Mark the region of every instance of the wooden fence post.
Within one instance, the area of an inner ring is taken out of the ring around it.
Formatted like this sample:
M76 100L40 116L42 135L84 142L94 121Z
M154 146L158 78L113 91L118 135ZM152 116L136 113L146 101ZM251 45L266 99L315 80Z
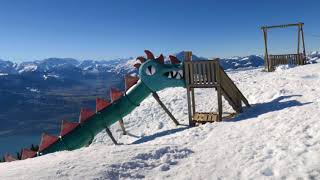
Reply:
M263 32L264 36L265 53L265 64L267 71L271 71L270 66L269 58L268 55L267 40L267 29L264 27L262 27Z

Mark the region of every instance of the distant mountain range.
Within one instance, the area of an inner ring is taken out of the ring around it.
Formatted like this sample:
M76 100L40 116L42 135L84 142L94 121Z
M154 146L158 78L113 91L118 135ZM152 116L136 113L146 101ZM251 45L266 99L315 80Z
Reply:
M129 72L135 69L128 63L134 58L124 59L107 60L99 61L89 60L79 61L75 59L67 58L48 58L50 59L39 60L27 62L23 62L19 64L8 61L0 60L0 73L5 74L22 74L35 73L54 78L59 78L70 77L69 75L73 74L74 75L82 75L104 73L108 72L113 73ZM74 77L71 76L71 78L76 78Z

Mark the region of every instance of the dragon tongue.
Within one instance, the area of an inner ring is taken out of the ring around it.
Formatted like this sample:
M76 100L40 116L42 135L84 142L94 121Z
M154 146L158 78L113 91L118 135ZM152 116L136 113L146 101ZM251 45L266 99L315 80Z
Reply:
M67 134L77 127L78 127L79 123L77 122L71 122L63 120L62 121L62 122L60 134L61 137L65 136Z
M116 101L122 96L122 92L119 90L115 88L110 88L110 94L111 100L112 102Z
M39 152L43 151L44 150L51 145L57 141L58 141L59 138L56 136L50 135L46 133L43 133L41 139L41 141L39 147Z
M29 149L25 148L24 148L21 153L21 160L22 160L35 157L36 155L36 151L33 151Z
M96 113L90 109L86 108L81 108L79 120L80 123L82 123L88 119Z
M6 162L10 162L18 160L10 154L6 154L4 157L4 159Z
M126 91L132 87L132 86L138 82L139 78L135 76L127 75L125 77L125 91Z
M105 108L111 104L110 102L105 100L101 98L96 98L96 112L100 111Z

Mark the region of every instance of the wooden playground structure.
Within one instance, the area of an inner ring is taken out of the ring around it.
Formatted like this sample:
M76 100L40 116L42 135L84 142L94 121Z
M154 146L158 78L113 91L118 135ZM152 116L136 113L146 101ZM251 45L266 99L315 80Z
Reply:
M265 56L265 67L268 72L270 72L274 70L275 66L285 64L303 65L306 64L306 54L304 38L303 27L304 23L300 22L299 23L293 24L288 24L269 26L265 26L261 27L264 36ZM297 50L296 54L286 54L274 55L268 54L268 46L267 39L268 39L267 35L268 29L277 28L283 28L294 27L294 26L298 27L298 43ZM302 40L302 53L300 53L300 46Z
M247 100L229 77L221 67L219 63L219 59L217 58L213 60L202 60L192 61L192 52L185 52L184 61L184 68L185 80L187 92L188 107L189 119L189 125L193 127L196 123L215 122L223 120L222 95L227 100L234 110L238 113L242 113L242 101L248 107L250 106ZM194 92L195 88L212 88L216 89L217 94L218 106L218 112L197 112L196 109L195 94Z

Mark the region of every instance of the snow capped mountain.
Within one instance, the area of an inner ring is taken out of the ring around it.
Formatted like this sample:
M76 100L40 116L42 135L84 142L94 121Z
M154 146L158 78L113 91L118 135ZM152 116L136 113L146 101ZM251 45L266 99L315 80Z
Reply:
M8 73L6 74L10 73L10 74L15 72L16 71L15 67L16 69L17 65L16 63L13 63L9 61L5 61L0 59L0 73Z
M238 57L238 56L230 58L226 58L220 59L220 63L223 68L226 69L234 69L252 67L256 67L263 66L264 64L264 59L261 57L263 56L251 55L250 56L244 57Z
M121 75L128 73L132 73L136 70L132 65L136 62L135 58L127 58L108 60L103 60L99 61L93 60L89 60L79 61L75 59L69 58L48 58L48 59L25 62L19 64L8 61L0 60L0 73L11 74L37 73L41 76L51 74L64 78L65 74L71 75L73 73L79 75L83 75L92 74L90 75L105 73L113 73ZM263 56L257 55L249 55L251 56L224 58L220 58L220 63L224 69L232 69L263 66L264 62ZM314 51L308 55L308 59L311 63L315 61L320 58L320 51ZM192 60L205 60L209 58L200 57L196 55L192 55ZM175 54L178 59L183 60L184 56L184 51ZM168 57L166 57L166 61L169 61Z
M69 58L50 58L48 59L40 60L25 62L19 64L13 63L9 61L0 60L0 73L15 74L33 73L38 73L42 75L45 75L49 73L54 74L60 74L63 78L63 74L67 72L66 71L70 72L71 71L76 72L80 74L95 73L103 73L107 72L114 73L123 73L127 71L134 71L134 67L129 67L131 64L126 63L134 58L126 59L105 60L99 61L89 60L79 61L75 59Z

